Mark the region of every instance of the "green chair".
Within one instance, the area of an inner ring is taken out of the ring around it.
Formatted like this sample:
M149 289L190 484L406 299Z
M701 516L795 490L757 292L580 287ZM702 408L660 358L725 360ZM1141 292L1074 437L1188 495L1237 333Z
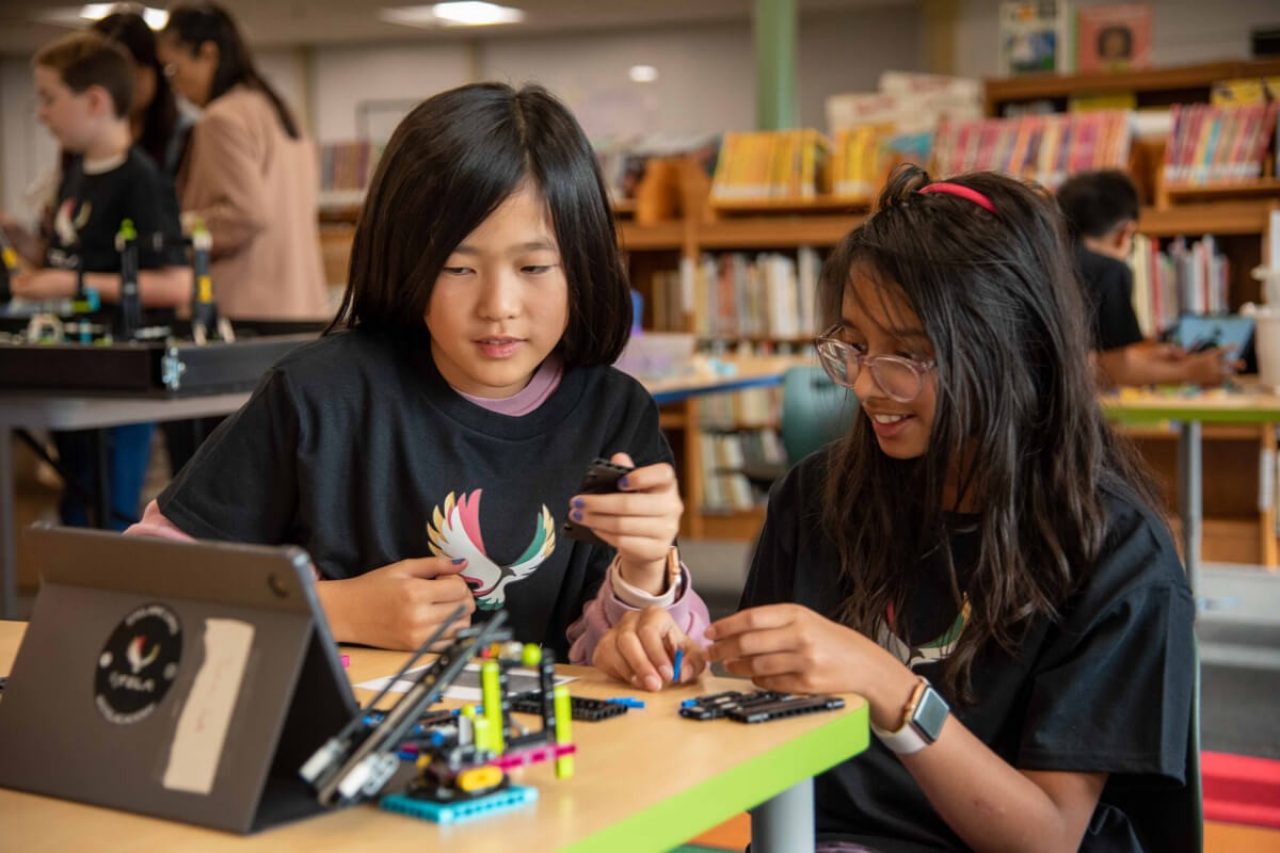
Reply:
M785 463L757 463L744 466L743 473L753 484L766 488L802 459L847 432L858 407L856 397L846 389L834 383L820 366L797 366L787 370L783 378L780 435L787 457Z

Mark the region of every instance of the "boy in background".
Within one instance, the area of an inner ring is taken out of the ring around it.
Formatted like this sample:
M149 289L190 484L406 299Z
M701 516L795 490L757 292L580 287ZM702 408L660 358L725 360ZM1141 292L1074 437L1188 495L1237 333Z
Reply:
M1096 368L1103 386L1133 386L1187 383L1205 386L1221 385L1232 372L1225 350L1217 348L1191 354L1177 346L1147 341L1143 336L1132 304L1133 274L1127 263L1137 229L1139 202L1137 190L1127 175L1116 170L1081 173L1067 180L1058 191L1058 202L1075 239L1078 271L1091 312Z
M170 182L141 150L133 146L128 116L135 73L126 51L95 33L78 33L55 42L38 52L33 63L39 106L37 115L64 150L74 155L60 180L51 231L45 235L44 267L17 275L12 286L14 296L36 301L66 298L76 294L77 270L83 270L85 287L96 290L107 305L103 320L110 323L115 313L109 304L120 301L122 262L114 241L124 219L131 219L138 235L139 293L146 307L175 308L190 300L192 277L186 262L176 199ZM121 529L138 514L139 499L149 457L152 423L115 428L108 435L111 526ZM65 524L86 525L88 512L82 496L88 492L96 449L93 431L54 434L65 472L81 486L65 489L60 511Z

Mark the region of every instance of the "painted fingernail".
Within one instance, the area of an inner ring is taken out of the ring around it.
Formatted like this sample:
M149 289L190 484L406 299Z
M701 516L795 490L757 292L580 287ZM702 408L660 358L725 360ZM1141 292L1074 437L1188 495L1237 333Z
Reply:
M580 497L573 499L573 506L579 509L585 507L585 500Z
M620 488L630 488L629 480L627 476L623 476L618 480L618 484Z
M457 559L453 559L452 562L453 565L460 565L466 562L465 558L459 558Z
M582 521L583 517L583 513L579 510L574 510L572 513L572 518L576 521Z

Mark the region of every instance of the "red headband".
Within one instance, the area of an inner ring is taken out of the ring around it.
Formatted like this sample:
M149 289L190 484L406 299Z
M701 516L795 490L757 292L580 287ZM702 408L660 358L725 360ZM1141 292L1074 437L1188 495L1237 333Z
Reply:
M921 194L944 193L965 199L980 206L992 214L996 214L996 208L987 196L969 187L949 182L936 182L925 186L918 191Z

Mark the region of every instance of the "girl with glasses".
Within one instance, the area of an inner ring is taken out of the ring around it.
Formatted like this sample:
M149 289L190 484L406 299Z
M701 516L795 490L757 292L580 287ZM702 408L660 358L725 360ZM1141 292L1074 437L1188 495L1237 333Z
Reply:
M1147 479L1104 421L1089 370L1083 309L1060 219L1047 196L1017 181L985 172L934 184L919 168L906 167L893 175L874 216L842 241L824 267L821 306L832 325L816 344L827 373L857 396L862 414L847 435L801 462L776 486L738 613L709 626L707 657L766 689L806 693L857 693L866 698L875 735L868 751L818 777L815 787L818 849L1136 850L1163 846L1152 840L1169 822L1159 796L1185 782L1193 685L1192 600L1168 531L1154 505ZM616 676L655 690L662 652L683 639L667 617L658 612L629 615L597 644L594 663Z

